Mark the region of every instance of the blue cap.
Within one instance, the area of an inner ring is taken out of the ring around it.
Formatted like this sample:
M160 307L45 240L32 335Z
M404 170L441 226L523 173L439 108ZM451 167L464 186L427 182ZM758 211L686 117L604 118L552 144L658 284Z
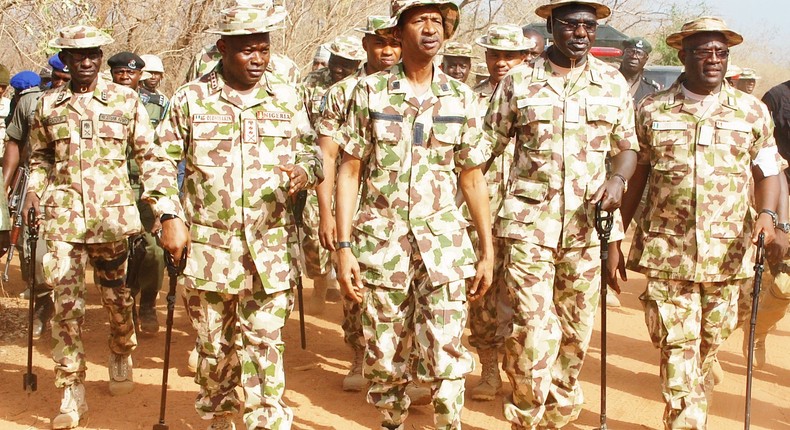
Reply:
M48 63L52 68L54 71L58 71L66 73L70 73L68 69L59 58L58 54L55 54L49 58Z
M40 85L41 81L40 77L34 71L25 70L14 75L10 80L10 84L16 91L20 92L33 87Z

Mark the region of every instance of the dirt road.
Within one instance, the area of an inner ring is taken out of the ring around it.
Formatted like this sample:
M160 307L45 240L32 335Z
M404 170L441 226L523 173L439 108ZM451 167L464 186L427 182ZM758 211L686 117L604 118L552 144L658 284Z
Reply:
M287 402L294 409L296 429L378 429L379 417L373 407L366 404L363 393L344 393L340 387L352 354L343 343L340 323L342 312L340 304L331 304L322 317L307 317L308 350L299 349L298 319L295 311L286 329ZM638 296L644 287L644 279L632 275L621 297L623 307L609 311L608 360L608 425L613 430L660 429L663 406L660 396L657 363L658 355L648 340ZM97 290L89 284L87 316L83 331L88 362L87 381L87 399L90 409L80 429L151 429L158 419L164 334L139 339L139 346L133 355L136 387L131 395L111 398L107 385L107 315L100 305ZM38 379L38 392L24 393L22 380L26 367L26 301L15 298L25 287L18 281L4 285L5 296L0 301L0 429L47 429L60 404L60 391L54 388L49 331L35 344L33 363ZM790 320L788 316L768 342L768 365L755 373L752 407L752 429L790 429L790 359L782 346L790 342ZM187 353L195 338L179 300L174 325L167 421L171 429L204 429L208 424L198 418L193 408L196 386L186 369ZM737 331L725 345L719 356L727 378L716 389L709 425L712 430L743 428L745 381L745 360L740 353L743 331ZM599 425L600 333L596 330L582 376L586 403L579 421L568 428L593 429ZM501 414L501 397L493 402L475 402L467 397L463 419L465 429L510 429ZM409 429L432 428L431 406L413 407L407 423ZM472 387L479 379L479 370L467 378L467 387ZM160 321L164 322L165 308L163 295L159 300ZM11 280L19 280L18 266L11 273ZM309 280L305 293L311 293Z

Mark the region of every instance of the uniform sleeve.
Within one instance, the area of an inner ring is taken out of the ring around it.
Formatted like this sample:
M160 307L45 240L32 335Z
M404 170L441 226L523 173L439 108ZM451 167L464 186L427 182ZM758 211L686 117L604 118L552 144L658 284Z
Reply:
M622 151L630 150L639 151L639 143L635 129L635 114L633 100L629 92L625 89L622 99L618 117L618 121L614 126L611 135L611 144L610 156L614 157Z
M11 223L8 205L7 197L5 192L0 193L0 231L7 231L11 229ZM3 175L0 175L0 189L5 190L5 184L4 180Z
M650 152L651 130L649 108L651 98L645 98L640 104L637 111L635 128L639 149L637 155L637 164L644 165L650 165Z
M170 116L171 110L167 113L159 129L163 134L154 135L147 112L139 101L136 104L136 119L135 130L132 136L135 141L133 146L135 159L141 168L141 178L144 191L142 199L150 204L156 217L166 213L173 214L185 219L184 211L179 200L177 177L177 164L181 157L183 145L181 130L177 124L173 128ZM178 134L170 133L174 129L178 129Z
M368 94L367 88L364 81L361 81L355 88L350 99L348 107L348 115L346 123L343 127L346 143L343 150L350 155L363 161L368 158L372 149L370 131L370 114Z
M474 95L471 91L467 91L465 99L466 113L465 121L461 129L461 139L459 144L454 152L455 156L455 164L461 169L466 169L475 167L486 163L490 155L491 144L489 140L482 138L482 131L479 125L480 118L479 105Z
M43 123L43 110L42 103L38 103L33 119L28 140L31 146L30 167L30 173L28 185L28 192L35 193L40 199L47 184L47 179L55 159L54 143L47 140Z
M512 138L515 133L515 124L517 120L518 113L513 96L514 90L513 88L514 84L512 75L507 75L500 83L493 94L487 111L484 116L483 131L483 138L487 141L486 145L490 147L491 156L496 157L500 155L504 152L507 145L511 143Z
M21 149L26 142L24 141L25 131L29 130L28 118L29 118L29 107L30 100L26 100L23 103L22 99L13 113L11 120L6 129L6 136L11 138L19 143Z
M307 113L301 100L299 100L293 122L295 129L294 141L295 157L295 165L302 167L307 174L308 178L308 187L313 188L323 179L323 173L322 158L318 150L315 133L311 126Z
M754 103L750 109L756 117L756 120L751 121L753 125L752 132L754 140L750 150L750 154L753 161L757 159L760 152L765 149L777 147L774 137L774 122L765 104L761 103Z
M327 92L324 97L323 106L320 116L316 124L316 133L319 135L328 136L334 138L342 124L345 123L345 111L346 103L345 96L342 85L333 85Z

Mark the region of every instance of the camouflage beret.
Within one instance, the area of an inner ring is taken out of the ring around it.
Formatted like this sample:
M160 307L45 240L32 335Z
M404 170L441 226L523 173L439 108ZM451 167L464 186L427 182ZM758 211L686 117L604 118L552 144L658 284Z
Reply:
M279 24L283 22L287 16L287 12L284 7L278 6L270 7L266 9L262 8L246 7L238 6L222 10L220 21L216 27L205 31L205 32L226 36L247 35L251 34L266 33L282 28Z
M652 46L645 38L641 37L634 37L623 41L622 44L623 48L634 48L639 49L643 51L649 55L652 51Z
M743 37L735 31L729 29L724 21L720 18L707 16L698 18L683 24L680 31L670 34L666 39L667 45L678 50L682 49L682 41L686 38L697 33L708 32L714 32L721 33L725 37L727 45L731 47L742 43Z
M460 20L460 13L458 5L450 0L391 0L391 11L389 23L383 28L379 32L392 29L397 26L401 16L406 11L413 8L423 6L438 6L443 17L444 31L444 39L449 40L454 34L458 27Z
M360 39L354 36L338 36L330 43L325 46L331 54L354 61L362 61L367 58L367 54L363 47Z
M514 25L493 25L488 30L487 34L478 38L476 42L478 45L487 49L506 51L523 51L535 47L535 42L531 39L525 38L521 27Z
M109 58L107 62L111 69L120 68L124 68L132 70L141 70L145 67L145 63L142 58L131 52L125 51L116 54Z
M469 44L458 42L447 42L444 46L442 51L438 54L445 56L464 57L471 58L477 58L473 54L473 47Z
M92 26L82 25L74 25L61 28L58 32L58 37L49 41L49 47L57 49L72 49L91 48L103 46L114 42L113 38L103 31Z

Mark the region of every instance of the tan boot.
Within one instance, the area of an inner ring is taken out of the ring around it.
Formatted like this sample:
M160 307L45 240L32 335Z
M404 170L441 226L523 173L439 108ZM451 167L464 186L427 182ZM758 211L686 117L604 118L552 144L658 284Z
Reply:
M235 430L235 423L233 422L231 414L218 414L213 416L212 421L207 430Z
M343 379L342 388L345 391L357 392L361 391L367 387L367 382L362 373L364 354L364 350L355 350L352 364L347 376Z
M612 308L614 308L621 307L621 303L618 296L616 292L609 287L607 287L608 289L606 297L606 306Z
M64 391L59 414L53 419L51 424L53 429L69 429L77 427L82 416L89 410L85 398L85 387L80 382L67 387Z
M189 372L193 374L197 372L196 371L198 364L198 353L195 347L193 347L189 354L188 359L187 367Z
M313 279L313 292L307 304L306 309L307 313L313 315L320 315L324 312L326 304L326 297L328 286L328 274L319 276Z
M482 367L480 383L470 391L472 400L486 401L490 401L494 399L497 393L502 388L502 382L499 370L497 353L497 349L478 349L478 353Z
M129 394L134 388L132 366L132 360L129 354L124 355L112 353L110 355L108 368L109 374L109 386L110 394L114 396Z
M717 357L713 361L710 371L714 385L719 385L724 379L725 374L721 366Z

